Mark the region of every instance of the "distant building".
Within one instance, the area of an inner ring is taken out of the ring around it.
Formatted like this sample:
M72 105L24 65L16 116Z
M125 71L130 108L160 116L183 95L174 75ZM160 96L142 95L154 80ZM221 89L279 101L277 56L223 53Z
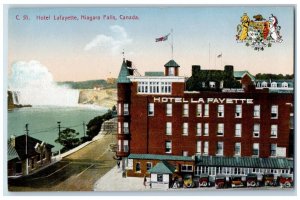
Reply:
M243 175L250 173L262 174L271 173L278 175L282 173L293 173L293 158L291 137L293 133L290 123L294 110L294 93L273 92L270 88L256 88L256 80L248 71L235 71L232 65L225 66L224 70L201 70L199 65L192 65L192 76L188 79L179 75L179 66L174 60L170 60L164 67L165 74L148 72L143 76L134 76L130 61L123 61L118 79L118 132L117 137L118 141L117 156L122 157L122 165L128 176L138 176L151 175L151 179L167 184L170 178L169 174L181 177L185 175L199 176L204 173L214 177L218 174L229 176L238 174Z
M99 90L103 89L103 87L99 85L94 85L93 89L95 90Z
M270 79L268 80L255 80L255 84L257 89L259 89L268 88L270 92L283 93L294 93L294 80L286 79L288 80L274 80Z
M29 136L27 136L27 155L26 152L26 135L23 135L15 137L13 136L8 143L8 176L20 176L29 174L37 170L42 167L49 165L51 162L51 158L52 154L51 149L55 146L48 144L46 144L39 140Z

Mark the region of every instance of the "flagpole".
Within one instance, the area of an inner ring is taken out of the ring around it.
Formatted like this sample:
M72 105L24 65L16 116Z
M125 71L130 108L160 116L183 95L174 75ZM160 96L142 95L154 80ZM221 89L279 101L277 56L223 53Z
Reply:
M173 29L171 29L171 34L172 38L171 45L172 59L173 59L173 47L174 49L173 44Z
M209 68L210 66L210 42L209 44Z
M223 56L221 51L221 68L223 65L223 60L222 62Z

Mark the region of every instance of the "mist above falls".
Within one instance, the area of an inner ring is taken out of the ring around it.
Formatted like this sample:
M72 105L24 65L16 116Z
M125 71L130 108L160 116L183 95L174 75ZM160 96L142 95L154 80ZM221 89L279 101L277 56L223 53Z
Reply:
M17 62L12 65L12 71L11 75L9 79L9 90L18 91L18 104L43 105L71 106L78 106L79 92L80 91L70 88L66 85L59 85L54 81L51 73L49 72L47 67L43 65L39 62L34 60L27 62L21 61Z

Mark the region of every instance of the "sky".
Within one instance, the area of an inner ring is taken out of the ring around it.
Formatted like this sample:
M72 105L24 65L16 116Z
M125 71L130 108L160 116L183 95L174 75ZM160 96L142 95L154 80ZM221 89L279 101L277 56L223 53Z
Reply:
M55 81L79 81L101 79L105 79L109 77L117 77L122 63L123 53L126 59L130 60L142 75L146 71L164 71L163 66L172 58L170 45L173 37L174 52L173 58L180 66L180 76L191 76L191 65L201 65L201 69L224 69L224 65L233 65L235 70L247 70L252 74L263 73L292 74L294 67L294 8L287 6L192 6L128 7L31 7L13 7L9 9L8 18L8 77L12 72L13 65L18 62L29 62L34 60L39 62L48 69ZM278 25L281 26L282 43L274 43L263 51L256 51L252 48L236 41L237 26L243 13L247 13L250 18L256 14L260 14L267 19L273 14L278 18ZM85 20L74 20L70 21L54 20L59 16L75 16L79 18L83 15L92 16L100 16L100 20L89 21ZM173 32L165 42L155 42L155 38L161 37L171 32L171 28ZM120 20L119 15L130 16L137 16L139 20ZM115 16L117 20L104 20L102 15ZM50 16L50 20L37 20L38 16ZM216 57L222 53L221 59Z

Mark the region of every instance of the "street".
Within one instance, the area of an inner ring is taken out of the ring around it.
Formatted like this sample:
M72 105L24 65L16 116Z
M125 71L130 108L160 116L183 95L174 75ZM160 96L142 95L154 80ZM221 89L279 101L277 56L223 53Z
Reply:
M101 139L94 142L72 154L64 158L60 161L45 169L40 171L33 175L8 184L9 191L93 191L93 186L96 181L116 165L116 161L113 159L114 153L109 150L109 144L116 142L115 135L104 135Z

